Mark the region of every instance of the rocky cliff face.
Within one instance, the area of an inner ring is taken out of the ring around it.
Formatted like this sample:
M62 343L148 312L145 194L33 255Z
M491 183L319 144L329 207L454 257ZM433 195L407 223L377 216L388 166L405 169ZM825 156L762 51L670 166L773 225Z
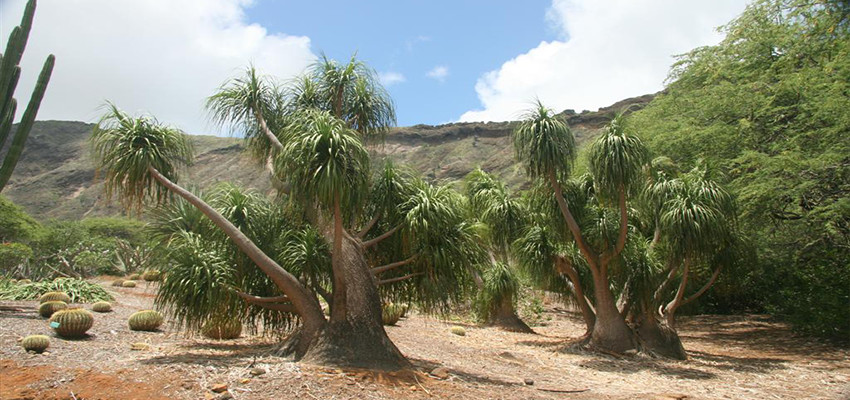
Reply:
M109 202L104 196L102 184L96 182L96 176L87 140L93 128L92 124L68 121L40 121L35 124L22 157L9 184L2 193L40 219L47 218L65 219L99 215L114 215L122 212L115 202ZM384 143L373 148L376 160L388 157L417 171L428 180L436 182L450 182L460 179L476 167L495 173L515 188L525 184L524 173L514 159L510 138L515 122L485 123L458 123L435 126L423 125L395 128L388 134ZM228 181L269 194L273 192L267 173L245 153L239 139L209 136L193 136L196 153L194 164L181 174L181 184L207 188L219 182ZM569 109L562 113L570 125L580 145L588 142L615 113L629 107L633 110L643 106L652 99L652 94L622 101L598 111L577 114Z

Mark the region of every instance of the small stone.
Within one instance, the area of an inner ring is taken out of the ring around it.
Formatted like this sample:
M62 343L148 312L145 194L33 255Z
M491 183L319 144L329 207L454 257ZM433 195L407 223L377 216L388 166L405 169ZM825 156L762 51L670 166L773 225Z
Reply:
M240 380L241 385L242 384L246 384L250 382L252 380L249 378L244 378Z
M266 373L266 370L262 368L253 368L249 371L251 375L256 376L262 375Z
M49 351L45 351L40 354L47 356L45 355L50 355L50 352Z
M533 380L529 378L525 378L524 381L525 385L532 386L530 385L534 385L534 380Z
M431 375L439 379L447 379L449 376L449 372L447 368L443 367L437 367L430 372L430 376Z
M409 388L409 390L413 391L417 391L418 389L415 385L411 385Z
M217 400L230 400L234 398L232 394L230 392L226 391L214 399Z
M185 381L181 383L181 387L186 390L191 390L195 387L194 386L193 382L189 381Z
M228 389L228 385L219 383L220 384L215 384L211 386L211 390L214 392L219 393L221 393L227 390Z
M629 349L631 350L626 350L623 354L627 356L636 356L637 354L637 350L635 349Z

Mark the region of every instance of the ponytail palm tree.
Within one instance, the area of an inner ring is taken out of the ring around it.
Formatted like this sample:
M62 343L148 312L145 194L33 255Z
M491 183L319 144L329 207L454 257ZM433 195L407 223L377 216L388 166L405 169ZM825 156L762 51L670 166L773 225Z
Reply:
M609 267L618 257L625 247L629 226L626 200L629 189L638 184L641 168L646 162L647 152L640 140L625 131L621 115L614 119L592 145L590 152L590 169L595 186L596 199L601 207L609 207L609 199L615 199L620 216L618 233L614 241L604 240L593 246L587 239L587 230L581 228L572 210L576 205L569 204L563 193L561 181L567 178L575 158L575 141L567 125L550 110L538 102L514 131L513 138L517 158L524 162L529 177L546 181L552 191L574 242L583 256L593 279L596 318L590 340L592 346L618 352L634 349L636 344L632 333L618 309L610 286Z
M173 308L192 297L179 291L197 286L220 289L229 285L234 294L249 306L247 321L255 307L297 315L300 327L290 336L285 348L298 358L325 364L371 368L396 369L408 363L388 337L381 323L381 297L406 296L430 309L444 308L464 291L470 266L479 263L482 256L475 233L462 217L460 196L445 187L433 187L388 165L373 177L364 141L385 131L395 119L391 103L370 69L354 60L344 66L323 58L311 72L288 89L265 83L251 68L245 76L229 82L209 100L208 107L217 122L244 126L255 156L264 162L272 157L275 175L292 189L285 204L268 205L231 188L213 191L213 206L174 183L176 167L190 159L188 141L180 131L158 124L151 118L134 118L113 107L100 123L92 138L99 168L106 174L108 191L118 193L126 203L139 208L145 199L160 204L169 200L168 192L177 194L202 212L233 244L210 246L234 268L224 268L214 259L193 270L189 261L184 275L193 279L230 274L224 285L173 285L170 295L161 298ZM322 312L318 297L328 300L331 310L329 319ZM250 274L252 262L268 278L264 281ZM270 327L293 319L262 319ZM197 226L193 224L160 224L163 229ZM219 240L220 234L206 234L204 240ZM188 251L186 261L198 254Z
M316 335L325 323L321 309L315 298L297 279L261 250L234 224L197 196L175 183L177 168L191 162L191 147L185 134L177 129L162 125L150 117L133 118L110 103L108 111L94 129L91 140L97 169L104 177L107 196L118 195L125 207L139 210L145 201L151 201L155 204L162 204L173 194L180 196L199 210L263 271L285 295L289 309L301 316L304 331L309 335ZM300 355L306 352L306 345L296 350Z
M518 237L525 222L525 209L519 201L511 196L504 184L479 168L466 175L465 182L470 211L487 232L485 246L490 254L490 263L486 265L482 277L477 278L479 292L476 300L479 317L485 322L512 331L534 333L529 326L517 316L516 307L520 286L519 277L512 263L511 244Z

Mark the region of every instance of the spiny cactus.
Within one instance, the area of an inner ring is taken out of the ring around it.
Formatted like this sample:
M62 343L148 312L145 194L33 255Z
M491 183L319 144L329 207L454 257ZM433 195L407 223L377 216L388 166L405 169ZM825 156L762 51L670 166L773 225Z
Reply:
M142 279L149 282L160 281L162 280L162 275L160 271L158 270L149 270L142 274Z
M47 318L51 317L55 312L62 310L67 309L67 304L62 301L46 301L48 302L41 303L38 311L41 316Z
M79 308L57 311L50 319L50 325L59 336L64 337L71 338L84 336L86 332L92 327L94 319L93 315L89 311Z
M399 315L403 318L407 316L406 315L409 310L409 304L402 304L400 305L401 309L401 315Z
M114 281L113 280L112 285L114 287L121 287L125 281L121 279L119 279Z
M385 325L395 325L399 320L401 316L402 312L402 308L398 305L391 303L384 306L382 312L382 323Z
M465 330L463 327L455 326L451 328L450 332L453 334L460 336L465 336Z
M22 279L16 282L19 284L29 284L33 282L29 279Z
M219 340L236 339L241 335L242 329L242 323L238 319L220 318L216 318L206 322L201 329L201 333L207 338Z
M98 302L93 304L92 306L92 310L96 312L103 313L109 312L112 311L111 303L103 301L102 302Z
M137 280L141 279L141 275L137 273L136 273L129 275L127 278L127 280Z
M132 288L136 287L136 285L135 281L131 280L126 280L128 281L124 281L121 286L125 288Z
M8 41L5 51L0 59L0 149L2 149L11 132L17 109L17 100L13 97L21 72L20 62L28 39L36 6L35 0L30 0L27 4L20 25L13 29ZM23 151L25 143L32 127L45 92L55 63L55 56L50 54L45 61L28 104L21 118L10 145L2 161L0 168L0 192L6 186Z
M39 299L39 303L44 303L50 301L60 301L66 303L71 303L71 298L66 293L62 292L47 292L42 295Z
M27 351L33 351L37 353L41 353L49 347L50 341L48 337L44 335L29 335L24 338L21 343L22 347Z
M135 331L154 331L162 325L163 321L163 317L159 312L152 310L142 310L131 315L128 320L129 328Z

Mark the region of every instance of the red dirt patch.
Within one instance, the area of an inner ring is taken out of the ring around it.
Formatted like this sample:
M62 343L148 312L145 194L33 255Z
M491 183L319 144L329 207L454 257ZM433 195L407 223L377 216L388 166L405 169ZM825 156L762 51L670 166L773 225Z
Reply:
M110 400L114 399L133 400L169 400L162 395L162 386L153 385L149 382L137 382L124 379L128 371L117 371L113 374L104 374L90 370L76 369L62 369L46 365L34 366L22 366L11 360L0 360L0 384L0 399L7 400Z

